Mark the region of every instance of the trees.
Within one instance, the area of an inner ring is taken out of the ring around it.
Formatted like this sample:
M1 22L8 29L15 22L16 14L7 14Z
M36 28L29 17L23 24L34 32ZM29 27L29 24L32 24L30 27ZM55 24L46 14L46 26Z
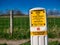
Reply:
M47 15L53 15L53 11L49 9L48 11L47 9Z
M56 9L50 10L51 9L47 10L47 15L60 15L60 11Z
M4 12L0 11L0 15L4 14L2 13Z
M26 15L24 14L19 10L5 10L5 12L1 11L0 10L0 15L10 15L10 11L13 11L13 15L20 15L18 16Z
M15 15L20 15L20 16L24 14L19 10L15 10L17 11L14 11Z
M47 15L60 15L60 11L56 9L50 10L52 9L48 9L47 11ZM15 10L17 9L13 10L11 11L13 11L13 15L19 16L28 15L23 13L19 10ZM0 9L0 15L10 15L10 10L6 9L8 10L2 11Z

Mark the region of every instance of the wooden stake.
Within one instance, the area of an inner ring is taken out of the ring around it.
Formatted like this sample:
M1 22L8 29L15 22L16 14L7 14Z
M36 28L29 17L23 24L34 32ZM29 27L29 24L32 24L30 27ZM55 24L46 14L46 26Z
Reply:
M13 11L10 11L10 33L12 36L13 26Z

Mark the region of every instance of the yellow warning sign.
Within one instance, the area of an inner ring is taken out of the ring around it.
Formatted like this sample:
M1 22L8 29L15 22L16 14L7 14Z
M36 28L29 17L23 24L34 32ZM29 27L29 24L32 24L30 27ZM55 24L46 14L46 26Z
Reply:
M32 10L31 13L31 26L45 26L46 24L46 14L45 10Z
M43 36L47 35L47 31L41 31L37 32L30 32L31 36L36 36L45 35Z

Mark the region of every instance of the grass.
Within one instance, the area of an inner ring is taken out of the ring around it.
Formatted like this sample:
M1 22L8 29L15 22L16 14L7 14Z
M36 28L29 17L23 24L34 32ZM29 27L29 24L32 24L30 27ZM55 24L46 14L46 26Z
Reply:
M0 38L11 39L23 39L30 38L30 36L29 31L30 33L29 24L29 17L25 17L23 16L21 17L14 17L13 20L13 27L14 25L13 30L13 35L12 37L9 33L10 27L9 29L10 25L9 23L10 21L9 17L0 17ZM60 34L59 36L60 32L60 18L56 18L50 17L52 18L47 18L48 30L48 37L51 38L60 38ZM53 36L52 37L52 35L53 35Z
M51 38L60 38L60 18L48 18L48 37ZM53 36L52 37L52 35L53 35Z
M48 45L60 45L60 43L57 41L51 41L53 42L49 42ZM23 45L31 45L30 42L26 42L28 43L20 44Z
M4 44L0 44L1 45L8 45L6 43Z

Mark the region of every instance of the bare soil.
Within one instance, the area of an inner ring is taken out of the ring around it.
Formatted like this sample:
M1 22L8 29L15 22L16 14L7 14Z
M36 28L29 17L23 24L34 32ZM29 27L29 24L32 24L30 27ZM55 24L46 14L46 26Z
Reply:
M0 38L0 44L7 43L5 44L12 45L17 45L22 44L28 42L30 42L30 39L26 39L18 40L1 40ZM56 41L60 42L60 39L57 38L53 39L49 38L48 41Z

